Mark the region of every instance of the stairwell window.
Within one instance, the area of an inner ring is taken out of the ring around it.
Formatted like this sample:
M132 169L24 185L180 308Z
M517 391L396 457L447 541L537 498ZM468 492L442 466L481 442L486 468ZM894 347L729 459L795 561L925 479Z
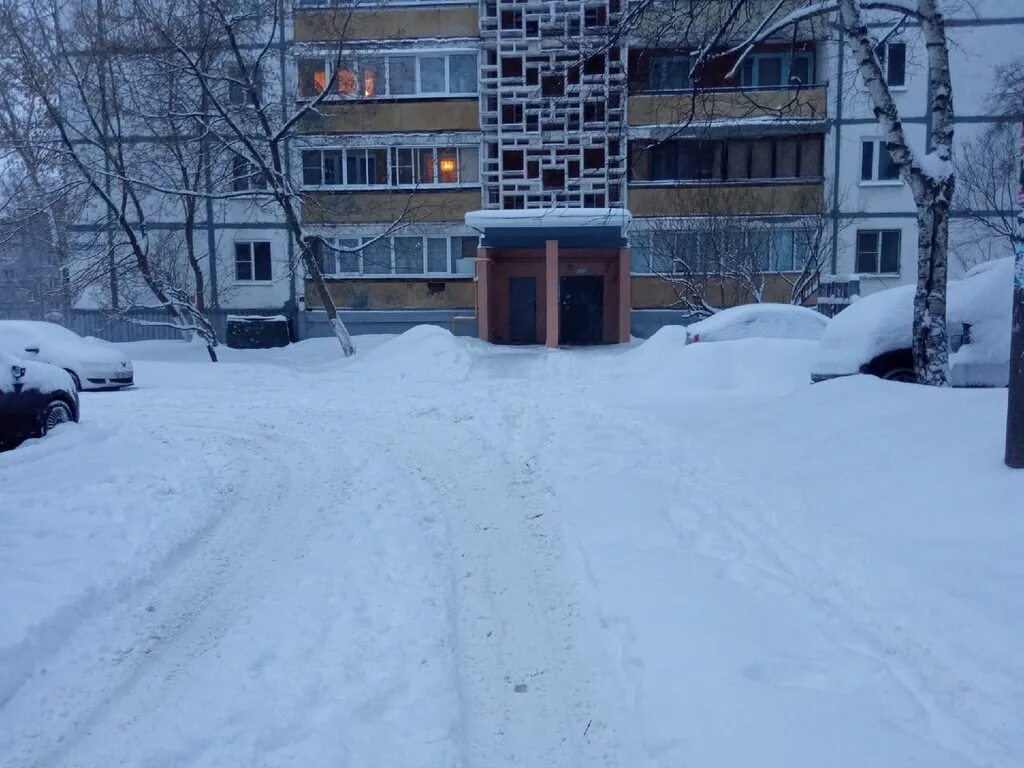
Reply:
M876 46L876 52L888 85L893 88L904 88L906 84L906 44L902 42L887 42Z
M235 252L235 277L237 282L268 282L272 280L272 268L270 243L262 241L241 241L234 244Z
M901 236L900 230L858 230L856 244L856 272L860 274L885 274L898 275L900 270L900 258Z
M899 183L899 172L897 166L892 162L884 139L869 139L862 141L861 183L868 183L876 182L881 183Z

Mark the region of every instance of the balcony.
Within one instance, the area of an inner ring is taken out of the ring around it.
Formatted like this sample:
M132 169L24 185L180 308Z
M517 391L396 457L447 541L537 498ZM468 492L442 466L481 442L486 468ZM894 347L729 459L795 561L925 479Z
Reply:
M479 102L475 97L471 99L408 100L388 102L362 101L347 101L343 103L326 103L319 106L320 115L313 114L304 119L300 127L302 133L315 134L411 132L479 131Z
M400 219L406 223L423 222L461 222L466 212L481 208L481 194L479 189L445 190L407 192L371 191L338 193L320 192L305 195L302 206L303 221L309 224L360 223L375 223L396 221Z
M641 93L629 96L628 121L630 127L653 126L682 126L691 123L707 126L722 123L732 126L742 122L761 123L777 119L791 129L794 123L805 121L812 123L825 120L827 116L826 86L815 86L799 89L770 89L748 88L719 89L699 91L696 95L690 92Z
M723 184L658 187L629 187L627 206L634 217L722 215L723 216L812 214L821 210L823 203L823 182L818 180L800 183Z
M325 9L321 8L297 9L294 18L294 41L299 42L328 42L364 40L393 40L427 38L461 38L478 36L478 9L475 3L471 5L444 5L425 8L413 6L385 6L355 10L348 8Z

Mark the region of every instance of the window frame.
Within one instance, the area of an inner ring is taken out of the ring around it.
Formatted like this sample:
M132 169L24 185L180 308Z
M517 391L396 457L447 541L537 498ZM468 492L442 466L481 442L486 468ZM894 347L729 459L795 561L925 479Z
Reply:
M820 134L786 134L766 137L727 137L719 139L675 139L646 146L640 142L637 151L648 154L647 163L639 162L631 147L629 159L629 185L634 186L664 186L669 184L690 185L724 184L755 185L813 183L822 181L824 172L824 136ZM680 149L672 151L669 144L698 144L687 151L700 162L706 159L713 163L710 174L703 176L702 167L697 167L698 173L682 178L679 171ZM795 176L778 176L780 146L787 142L796 142ZM655 171L661 154L673 153L676 169L675 175L654 179ZM767 162L769 175L755 175L755 167L758 160ZM741 147L744 156L739 166L733 165L733 153ZM634 175L638 168L644 168L650 178L638 178ZM754 151L759 147L768 149L767 153ZM816 174L805 172L809 168L816 169ZM737 172L740 165L744 168L741 176Z
M859 186L901 186L903 181L897 168L895 178L881 178L881 171L880 164L883 158L888 158L888 163L895 169L895 165L888 154L885 139L877 137L861 137L860 141L861 147L860 162L861 166L859 182ZM865 149L869 145L871 149L871 178L864 178L865 158Z
M299 150L303 189L327 191L350 190L420 190L474 188L480 186L480 144L457 144L444 146L415 146L401 145L386 147L338 146L305 147ZM349 180L349 153L367 153L362 156L368 158L368 153L385 151L387 183L354 183ZM456 182L441 182L440 162L442 154L455 149L455 173L459 176ZM342 178L336 183L327 184L324 180L327 176L324 157L328 153L335 153L341 157L340 169ZM432 181L418 181L420 166L418 161L421 152L430 152L432 156ZM307 178L316 178L316 165L309 160L318 153L320 157L319 172L319 182L309 182ZM410 166L402 160L411 156L411 181L402 181L403 170L409 170ZM463 179L472 168L474 180Z
M663 230L653 229L630 233L631 260L630 269L633 275L679 274L679 265L685 263L675 251L685 250L686 244L701 244L710 239L719 239L724 236L737 237L742 239L741 247L745 250L751 249L751 238L758 237L770 246L770 251L760 259L760 274L797 273L803 268L811 254L804 232L800 227L782 225L753 229L741 226L727 227L720 231L713 232L697 227L680 227L676 229ZM789 259L787 269L779 268L778 242L787 238L789 242ZM674 252L669 254L658 251L665 246L658 244L659 239L665 242L674 242Z
M355 73L355 93L349 94L338 91L338 79L331 93L324 97L324 101L365 101L415 99L446 97L477 97L479 92L478 68L479 64L479 51L465 48L453 49L446 48L363 52L344 52L341 57L342 64L351 64ZM297 55L294 71L297 79L296 93L299 100L312 100L320 95L320 91L311 91L304 86L302 71L304 63L320 61L320 69L315 71L324 73L324 83L330 80L328 76L335 58L335 54L321 54L313 52L306 55ZM411 92L393 93L392 74L392 60L396 58L414 58L412 73L413 83ZM444 57L444 90L424 91L423 86L423 59ZM452 57L474 57L475 64L469 71L473 73L473 89L453 91ZM369 62L380 62L383 66L383 81L378 85L374 77L375 86L373 95L361 95L365 88L363 68Z
M902 246L902 229L885 229L865 228L856 230L854 248L854 273L860 275L887 277L897 277L901 274ZM881 271L882 263L882 254L885 235L894 235L896 244L895 264L895 271ZM860 270L861 255L866 252L861 250L861 237L875 235L875 245L873 254L875 270Z
M475 271L458 272L458 262L462 259L463 239L477 239L471 235L426 234L420 235L395 234L383 236L335 235L316 234L316 238L335 247L342 242L357 242L360 249L356 252L357 271L341 271L340 252L332 250L333 258L333 269L329 272L325 267L323 273L325 277L333 279L391 278L396 279L445 278L473 278ZM421 271L413 272L399 272L396 240L420 239ZM376 244L385 244L389 271L382 271L375 267L369 271L365 253L367 248ZM445 271L430 270L430 241L441 241L445 242Z
M890 90L903 91L907 90L907 44L903 39L898 38L877 44L875 48L875 53L881 67L884 79ZM892 73L892 57L889 50L896 45L903 49L902 60L903 65L901 75L902 82L897 84L891 83Z
M273 282L273 251L271 242L267 240L233 240L235 275L234 284L257 285L266 285ZM257 278L256 246L266 246L268 276L264 278ZM240 255L239 251L240 246L247 246L247 261L249 268L249 278L239 278Z
M815 55L810 51L790 52L755 53L748 56L741 68L740 79L740 88L751 89L766 89L786 90L794 87L791 82L792 72L792 63L794 59L804 59L808 61L809 82L802 82L799 87L815 87L817 83L817 77ZM776 58L780 59L780 82L776 85L761 85L759 66L761 61ZM745 82L749 71L751 82Z

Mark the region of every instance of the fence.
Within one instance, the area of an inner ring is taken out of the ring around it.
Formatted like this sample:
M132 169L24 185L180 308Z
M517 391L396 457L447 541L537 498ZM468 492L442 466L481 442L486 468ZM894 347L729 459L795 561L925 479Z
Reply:
M847 275L822 275L819 284L816 309L827 317L833 317L857 298L860 293L860 282L858 277Z
M182 332L166 325L151 325L147 323L168 323L169 317L164 310L136 310L115 314L102 310L74 310L69 327L78 334L84 336L95 336L113 342L128 342L152 340L181 340L183 336ZM234 309L228 310L216 310L211 312L209 316L219 340L223 341L226 336L227 317L233 315L278 315L284 313L279 309Z

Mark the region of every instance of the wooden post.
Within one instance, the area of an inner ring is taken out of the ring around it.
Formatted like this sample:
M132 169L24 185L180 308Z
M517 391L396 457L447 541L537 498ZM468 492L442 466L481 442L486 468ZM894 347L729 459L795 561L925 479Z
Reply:
M545 308L546 330L546 346L553 348L559 347L559 282L558 243L557 239L546 241L545 254L546 282Z
M631 338L631 257L629 247L620 247L619 252L618 274L619 282L619 293L618 298L619 310L618 339L619 343L628 343Z

